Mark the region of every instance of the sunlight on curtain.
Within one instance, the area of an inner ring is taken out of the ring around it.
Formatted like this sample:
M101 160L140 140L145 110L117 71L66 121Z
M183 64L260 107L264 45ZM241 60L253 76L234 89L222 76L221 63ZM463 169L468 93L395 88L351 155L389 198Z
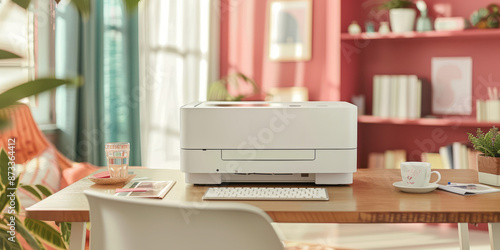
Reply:
M174 0L170 1L154 0L141 1L140 18L140 58L141 100L141 119L142 157L144 166L159 168L179 168L179 107L189 102L206 100L206 91L208 83L218 78L218 33L219 17L216 11L219 7L218 0Z
M76 89L64 86L58 92L58 107L57 114L65 122L58 125L62 132L60 148L71 159L79 161L85 161L102 166L106 166L106 158L104 152L104 143L109 142L130 142L131 146L130 159L130 165L142 165L140 141L139 116L138 35L138 18L137 11L127 12L122 0L104 0L100 1L91 1L91 12L88 19L81 19L75 7L71 4L60 2L56 14L56 75L63 78L81 75L84 79L84 85Z
M124 141L120 135L128 134L129 128L127 119L128 111L127 95L130 91L127 86L121 83L126 82L124 71L126 73L124 42L123 38L124 26L124 10L121 6L121 0L108 0L103 2L103 13L107 13L107 17L103 19L104 30L103 35L103 79L105 83L103 92L104 98L104 110L112 111L104 117L105 124L109 124L109 132L105 136L105 141Z

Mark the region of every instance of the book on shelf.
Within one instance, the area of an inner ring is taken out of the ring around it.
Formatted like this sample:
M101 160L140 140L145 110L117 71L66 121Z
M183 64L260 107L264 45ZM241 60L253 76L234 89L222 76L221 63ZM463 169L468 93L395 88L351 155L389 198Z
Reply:
M372 114L375 116L387 118L416 119L430 113L430 92L429 94L430 88L425 84L415 75L373 75L373 91Z
M396 75L391 75L390 78L390 86L389 84L390 92L390 110L389 117L396 118L398 118L399 108L400 110L399 104L399 100L404 97L400 96L399 95L399 90L398 92L399 84L399 77Z
M465 166L463 166L462 153L462 148L461 150L462 144L459 142L453 142L452 145L452 150L453 164L453 168L456 169L465 169Z
M395 75L397 87L396 85L397 91L397 112L396 117L399 118L403 119L405 118L409 118L409 101L408 97L412 95L409 91L409 89L408 76L404 75L398 75L400 76L396 76Z
M477 99L479 100L476 100L476 119L478 122L487 121L486 116L486 112L485 101L481 100Z
M400 165L402 162L406 162L406 151L404 150L393 150L394 158L394 168L399 169L400 169Z
M373 104L372 108L373 112L372 111L373 116L382 116L380 115L381 93L381 76L379 75L374 75L373 78Z
M406 151L404 150L387 150L382 153L376 152L374 152L370 153L368 157L368 168L375 169L399 169L400 167L400 163L406 161Z
M406 118L413 119L417 119L421 117L422 116L421 112L422 98L422 84L419 80L416 75L410 75L407 80L408 88L408 92L411 94L408 94L408 102L407 107L408 117Z
M483 121L488 122L493 122L500 121L500 100L478 100L480 99L476 100L476 120L479 122Z
M396 167L394 165L395 160L394 158L394 154L392 150L386 150L384 153L384 168L387 169L396 169Z
M381 102L378 106L380 110L378 112L379 116L382 117L390 117L391 103L392 98L391 97L391 85L390 76L386 75L382 75L381 77L380 75L380 97L377 99Z
M130 190L130 192L117 192L114 196L128 197L132 197L155 198L160 199L164 198L174 185L176 181L170 180L165 181L141 181L133 182L129 187L122 191Z
M368 157L368 168L373 169L383 169L385 168L384 157L384 153L370 153Z
M443 168L446 169L452 169L453 162L452 155L452 150L450 145L450 147L446 146L442 146L444 147L440 147L439 152L440 155L443 163Z
M421 161L431 163L431 168L434 169L446 169L446 167L440 154L441 153L437 153L423 152L421 155Z
M439 152L445 169L473 169L477 170L477 155L481 153L477 151L465 144L460 142L455 142L448 145L440 147Z
M486 120L489 121L500 121L500 100L487 100L486 103Z

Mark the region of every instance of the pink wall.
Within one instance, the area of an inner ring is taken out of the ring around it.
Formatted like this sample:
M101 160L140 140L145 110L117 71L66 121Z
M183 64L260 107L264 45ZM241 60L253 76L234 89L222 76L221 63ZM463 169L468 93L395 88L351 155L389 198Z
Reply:
M313 0L312 41L312 59L304 62L272 62L267 57L267 38L268 0L221 0L220 69L220 75L224 76L232 72L240 72L255 79L261 90L260 95L249 99L263 99L269 88L278 87L304 86L309 88L309 100L341 100L340 85L340 61L338 55L340 48L340 0Z

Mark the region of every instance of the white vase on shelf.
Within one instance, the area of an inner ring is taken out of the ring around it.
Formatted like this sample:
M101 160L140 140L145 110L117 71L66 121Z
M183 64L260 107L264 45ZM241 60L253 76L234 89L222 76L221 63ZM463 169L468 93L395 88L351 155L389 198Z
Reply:
M398 33L409 32L414 30L415 19L416 17L416 13L415 9L407 8L394 8L396 9L391 9L389 12L390 19L391 29L393 33Z
M381 21L383 22L380 22L378 33L381 34L385 34L390 33L389 23L387 22Z
M361 29L360 25L355 21L351 21L353 22L348 26L348 33L352 35L359 34L362 32Z

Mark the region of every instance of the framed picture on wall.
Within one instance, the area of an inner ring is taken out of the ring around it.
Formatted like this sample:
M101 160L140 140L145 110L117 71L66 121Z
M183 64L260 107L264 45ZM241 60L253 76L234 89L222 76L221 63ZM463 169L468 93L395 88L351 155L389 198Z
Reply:
M270 0L268 7L268 56L271 61L306 61L311 59L311 44L312 22L312 0Z
M472 112L472 73L473 65L471 57L435 57L431 59L432 75L432 112L435 114L460 115L470 115Z

